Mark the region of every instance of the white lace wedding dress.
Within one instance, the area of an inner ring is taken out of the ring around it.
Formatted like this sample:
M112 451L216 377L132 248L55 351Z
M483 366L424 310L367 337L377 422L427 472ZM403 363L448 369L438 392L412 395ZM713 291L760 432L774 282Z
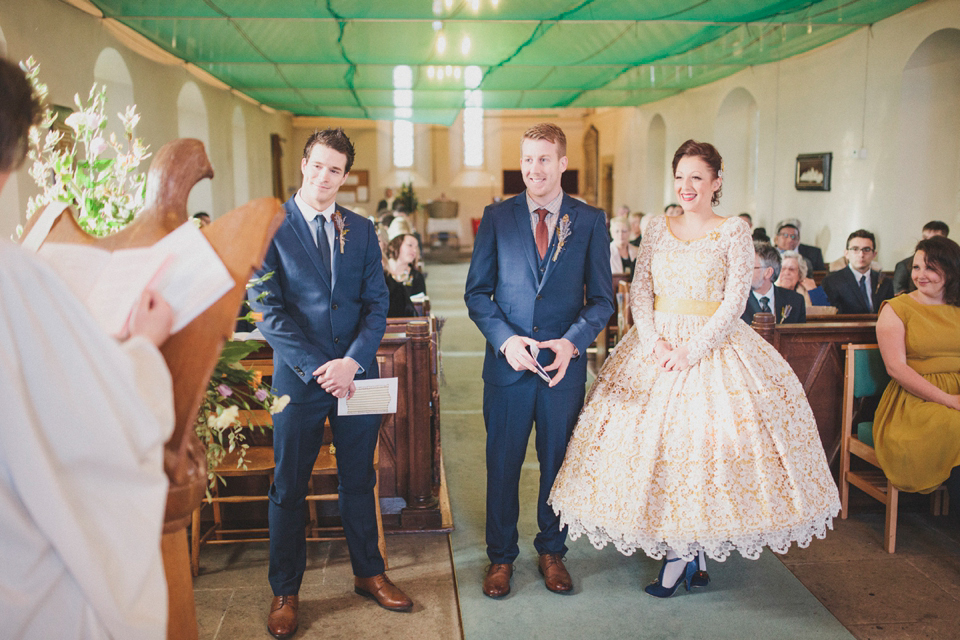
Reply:
M657 559L670 547L687 560L700 549L713 559L723 560L735 549L748 558L757 558L765 545L782 554L795 541L804 548L814 535L822 539L840 508L838 493L828 467L811 409L795 373L779 353L742 320L754 264L754 250L747 225L736 217L725 221L701 239L681 241L671 233L666 216L653 219L642 242L630 295L635 324L605 363L585 402L549 501L574 540L585 533L597 549L609 543L628 556L638 549ZM688 345L690 367L680 372L662 372L653 358L653 346L660 337L675 346Z

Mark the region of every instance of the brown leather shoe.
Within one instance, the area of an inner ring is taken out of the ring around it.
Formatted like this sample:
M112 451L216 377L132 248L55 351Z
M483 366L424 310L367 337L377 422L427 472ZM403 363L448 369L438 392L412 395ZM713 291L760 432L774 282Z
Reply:
M289 595L287 596L275 596L272 601L267 623L268 632L274 637L280 639L289 638L295 634L298 628L297 614L299 601L297 595Z
M510 581L513 571L513 564L502 564L494 563L489 567L483 583L483 594L491 598L500 598L506 596L511 591Z
M564 565L561 554L541 554L539 557L538 567L540 572L545 578L545 585L547 589L553 592L561 594L570 594L573 588L573 584L570 575Z
M372 577L366 578L355 577L355 593L373 599L382 607L388 610L398 612L410 612L413 607L413 601L389 580L388 576L384 573Z

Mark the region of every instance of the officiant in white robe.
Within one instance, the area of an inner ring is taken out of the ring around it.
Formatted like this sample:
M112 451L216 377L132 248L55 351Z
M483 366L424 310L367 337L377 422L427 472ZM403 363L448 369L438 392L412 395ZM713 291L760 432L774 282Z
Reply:
M120 344L105 334L47 267L8 242L0 243L0 638L162 638L166 636L167 596L160 546L168 481L163 470L163 446L173 430L172 384L168 370L157 348L147 339L137 335Z

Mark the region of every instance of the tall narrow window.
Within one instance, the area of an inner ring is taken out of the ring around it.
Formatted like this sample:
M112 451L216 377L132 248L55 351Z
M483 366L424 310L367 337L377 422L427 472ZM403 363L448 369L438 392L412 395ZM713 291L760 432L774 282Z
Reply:
M394 68L393 74L395 118L393 125L393 165L398 168L411 168L414 163L414 129L412 121L413 94L412 90L413 76L411 67L406 65L399 65Z
M482 79L482 70L476 66L470 66L465 69L464 78L465 86L464 99L463 131L464 139L464 165L468 167L482 167L484 163L483 108L482 90L478 88Z

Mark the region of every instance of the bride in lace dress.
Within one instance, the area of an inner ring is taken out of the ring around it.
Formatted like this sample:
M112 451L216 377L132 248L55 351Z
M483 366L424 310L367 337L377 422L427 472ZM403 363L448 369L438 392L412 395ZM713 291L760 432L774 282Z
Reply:
M804 548L814 536L822 539L841 507L805 391L787 361L740 318L750 291L755 254L748 226L741 219L716 216L711 207L719 202L722 174L720 156L712 145L689 140L674 156L675 189L684 214L653 219L643 238L630 294L635 323L604 365L587 397L549 500L573 540L585 534L597 549L609 543L628 556L638 549L655 558L666 557L658 579L645 589L653 596L668 597L683 582L687 588L706 585L705 556L722 561L734 550L754 560L765 546L784 554L794 540Z

